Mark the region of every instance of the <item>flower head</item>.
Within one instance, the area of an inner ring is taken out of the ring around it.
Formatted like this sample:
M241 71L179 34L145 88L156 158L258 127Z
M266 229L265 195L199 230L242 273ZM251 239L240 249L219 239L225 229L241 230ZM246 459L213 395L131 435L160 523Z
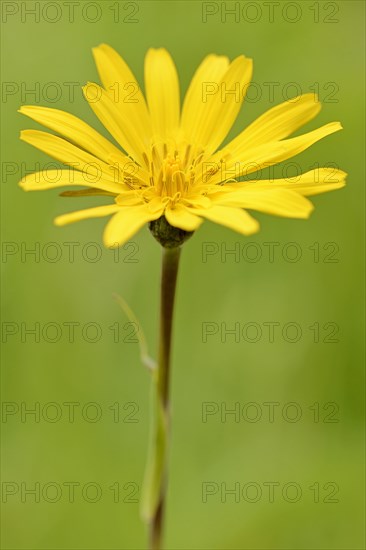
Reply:
M128 240L146 223L163 218L165 224L184 233L196 230L205 218L247 235L258 232L259 224L246 210L253 210L293 218L308 218L314 205L305 197L343 187L346 175L343 171L332 168L315 169L296 177L270 180L246 179L248 175L297 155L322 138L341 129L340 122L330 123L308 133L287 140L291 134L318 114L321 105L314 94L304 94L270 109L225 146L220 148L236 119L252 75L252 61L242 55L231 62L224 56L208 55L194 74L181 108L178 75L173 61L166 49L149 49L145 61L145 98L132 72L115 50L104 44L92 50L103 87L89 82L83 89L84 95L96 115L114 139L115 145L77 117L56 109L24 105L19 111L55 132L58 136L38 130L23 130L20 138L70 167L64 170L46 170L25 176L19 184L27 191L69 186L80 186L85 189L63 192L64 196L108 195L114 201L110 204L78 211L56 217L55 224L62 225L83 219L113 215L105 227L104 238L105 246L119 246Z

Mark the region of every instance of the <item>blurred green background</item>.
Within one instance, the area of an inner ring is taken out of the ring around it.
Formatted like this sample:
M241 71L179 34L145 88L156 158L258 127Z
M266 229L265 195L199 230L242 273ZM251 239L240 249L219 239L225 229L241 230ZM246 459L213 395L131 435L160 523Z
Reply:
M289 83L304 92L318 89L324 109L304 130L340 119L345 130L324 140L293 160L305 171L317 164L335 163L350 174L346 189L314 198L316 209L308 222L254 214L261 222L261 233L247 239L208 221L184 247L177 298L172 384L173 428L165 548L170 549L363 549L363 345L364 79L363 34L364 2L347 0L340 2L273 2L228 2L164 1L75 3L73 21L66 3L38 2L39 17L27 13L35 2L3 2L2 103L3 359L3 511L2 548L7 549L144 549L146 532L139 518L138 503L147 445L149 377L139 361L138 345L130 339L131 327L113 299L113 292L123 295L139 317L153 353L156 349L160 249L145 227L117 256L100 246L104 220L93 220L59 229L53 226L54 215L93 204L93 200L59 198L57 192L25 193L16 186L21 174L49 161L49 157L18 140L20 129L39 127L16 112L21 104L43 104L73 112L105 133L82 98L80 85L98 79L90 48L106 41L122 54L142 83L144 54L149 47L167 47L177 63L183 92L200 60L211 51L233 57L243 53L254 60L254 78L261 96L245 104L230 137L268 108L298 93ZM244 332L237 341L223 332L237 323ZM40 342L23 331L39 323ZM288 342L295 334L288 322L302 331L297 342ZM217 334L201 338L206 322ZM273 343L268 336L270 322L276 323ZM25 250L38 246L39 256L25 255ZM38 408L39 417L25 414L25 408ZM203 261L207 243L213 243L212 254ZM269 243L275 243L274 261L269 261ZM69 336L70 323L76 323L74 342ZM70 482L76 483L74 499L69 498ZM240 415L225 415L225 410L236 408ZM241 256L224 254L235 246ZM75 246L74 262L69 261L70 246ZM33 487L40 491L39 497L26 492ZM225 8L241 12L225 16ZM275 83L273 99L267 83ZM268 491L271 481L275 491L272 499ZM74 406L74 422L68 415Z

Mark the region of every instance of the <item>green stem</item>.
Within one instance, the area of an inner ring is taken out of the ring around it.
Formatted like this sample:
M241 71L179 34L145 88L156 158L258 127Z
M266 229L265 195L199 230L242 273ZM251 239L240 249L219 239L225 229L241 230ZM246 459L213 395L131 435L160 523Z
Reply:
M180 254L180 247L173 248L163 248L162 257L160 321L159 354L157 372L153 379L153 386L155 406L154 408L151 445L148 463L145 493L145 498L147 502L147 511L145 515L149 523L149 550L161 550L162 546L165 502L167 483L167 454L170 422L169 401L169 387L171 348L174 302Z
M170 363L173 317L175 292L181 248L163 248L162 256L161 293L160 316L159 358L158 365L158 390L165 409L168 409L169 403L169 385Z

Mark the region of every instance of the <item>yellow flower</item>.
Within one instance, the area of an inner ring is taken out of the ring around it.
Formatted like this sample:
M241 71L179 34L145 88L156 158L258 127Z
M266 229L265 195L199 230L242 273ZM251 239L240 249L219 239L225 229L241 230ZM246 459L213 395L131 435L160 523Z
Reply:
M61 170L46 170L25 176L19 184L26 190L48 189L65 186L84 186L85 190L63 192L67 196L107 195L114 199L114 203L57 216L55 224L62 225L83 219L113 215L105 228L104 241L106 246L118 246L125 242L146 223L164 216L170 226L189 232L196 230L204 219L219 223L247 236L259 230L259 224L246 210L254 210L292 218L307 218L313 209L312 203L304 197L343 187L346 174L336 168L319 168L293 178L266 180L242 180L249 174L293 157L324 137L341 129L340 122L329 123L316 130L290 139L286 138L319 113L320 103L314 94L305 94L274 107L261 116L224 147L219 149L235 121L252 74L252 61L241 55L231 62L224 56L209 55L202 62L193 77L181 107L178 75L173 61L166 49L149 49L145 61L145 99L132 72L115 50L104 44L92 50L103 87L90 83L83 88L84 94L94 112L119 146L114 145L87 124L71 114L55 109L24 105L19 111L63 137L36 130L21 131L21 139L72 168Z

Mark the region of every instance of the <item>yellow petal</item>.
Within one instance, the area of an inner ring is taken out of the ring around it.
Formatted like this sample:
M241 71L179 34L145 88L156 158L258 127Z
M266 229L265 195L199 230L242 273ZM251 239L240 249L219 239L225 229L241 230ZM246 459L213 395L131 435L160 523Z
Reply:
M107 216L112 214L118 211L121 207L115 204L110 205L95 207L77 211L62 215L56 217L54 221L55 225L60 226L91 218L95 218Z
M165 196L162 200L162 196L154 196L153 198L148 200L148 208L150 212L162 212L165 208L166 204L168 200Z
M309 196L319 194L344 187L347 175L344 171L334 168L325 167L312 170L299 176L283 179L248 181L237 184L229 187L234 191L243 190L249 188L259 190L269 190L279 188L292 190L304 196ZM225 186L227 189L229 186Z
M259 223L253 218L246 211L239 208L222 206L218 205L207 209L195 209L195 213L213 222L223 225L244 235L249 235L255 233L259 230Z
M182 110L181 127L183 133L183 137L191 144L197 142L198 146L202 146L198 139L198 131L209 115L212 105L211 93L216 89L216 85L221 81L229 65L229 61L227 57L214 55L213 54L204 58L204 59L197 69L192 79L184 99Z
M138 195L137 191L132 190L132 191L123 192L116 197L116 203L121 206L128 206L144 204L142 197Z
M143 166L144 162L143 154L145 149L145 145L143 139L144 132L139 132L132 119L127 116L124 116L119 107L107 93L99 85L92 83L88 83L83 89L83 93L90 106L96 115L109 132L121 146L124 150Z
M85 189L73 191L65 191L60 193L59 196L64 197L78 197L99 196L110 196L114 197L116 193L112 193L108 191L104 191L97 188L92 188L88 189Z
M178 203L174 207L168 206L165 211L165 216L169 224L175 227L182 229L186 231L195 231L201 224L203 220L196 215L194 209L190 209Z
M118 106L123 119L128 119L140 135L145 137L145 146L149 145L151 136L151 123L145 100L140 87L133 73L123 59L113 48L106 44L102 44L92 50L100 78L107 93Z
M244 148L258 146L265 143L286 138L292 133L315 117L319 112L322 107L315 94L310 93L294 98L272 108L258 118L251 124L240 134L226 146L223 152L228 151L234 156L243 152Z
M96 182L95 178L90 179L85 173L74 170L43 170L43 171L26 175L19 183L20 187L26 191L53 189L55 188L67 186L84 186L94 188L96 187L106 192L116 194L117 194L127 187L124 185L107 181L100 178Z
M206 175L203 171L203 181L207 180L210 184L217 183L231 179L238 178L281 162L302 152L321 139L329 135L342 129L340 122L334 122L325 125L315 130L297 137L281 141L276 141L265 144L252 149L247 149L241 152L237 157L233 156L222 164L216 163L218 169L215 174L207 179ZM211 160L207 168L212 168Z
M203 208L208 208L211 206L211 202L210 198L201 194L194 195L192 194L187 197L183 197L181 200L183 204L189 207L192 206L192 207ZM207 192L206 188L204 191Z
M112 168L101 160L77 147L65 140L57 136L44 132L36 130L23 130L20 135L20 139L30 144L44 152L63 163L71 166L77 170L84 172L89 175L91 180L95 177L98 181L101 177L107 181L114 183L118 181ZM96 180L92 183L95 187Z
M163 210L153 212L149 211L146 204L141 206L121 207L119 212L108 222L104 232L104 244L108 247L116 247L120 246L130 239L144 224L160 217Z
M107 162L111 154L122 155L122 153L111 143L86 123L73 115L63 111L51 108L34 106L22 106L18 111L50 129L57 132L77 145L99 158Z
M229 193L225 193L222 197L216 197L216 201L223 205L239 207L256 210L262 212L274 215L293 218L301 218L305 219L309 217L314 208L311 202L307 199L294 191L286 189L256 190L253 188L247 188L246 190Z
M254 158L254 163L259 165L260 169L286 160L302 152L321 139L342 129L340 122L332 122L321 127L315 130L294 138L272 143L257 149L248 151L248 159L247 164L253 162L253 156ZM258 168L255 166L245 173L255 172ZM248 160L250 156L252 160Z
M185 108L185 115L182 121L182 127L188 140L199 145L208 153L212 153L226 137L232 126L238 114L252 75L252 60L241 55L233 61L223 74L222 70L226 64L226 58L211 57L204 62L203 68L199 72L198 77L194 79ZM213 79L215 71L219 78ZM206 80L212 71L211 80ZM202 76L206 79L201 81ZM193 130L189 129L190 124ZM201 83L201 89L198 88Z
M165 49L161 48L159 49L149 49L146 55L145 62L145 84L147 101L152 123L154 138L166 142L175 137L179 127L180 107L179 80L173 60Z

